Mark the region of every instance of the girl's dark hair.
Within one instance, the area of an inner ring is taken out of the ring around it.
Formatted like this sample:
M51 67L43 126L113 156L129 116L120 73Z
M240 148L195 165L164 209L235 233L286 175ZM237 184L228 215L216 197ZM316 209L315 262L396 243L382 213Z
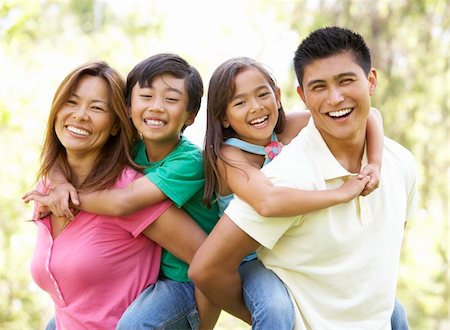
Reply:
M219 65L213 73L209 83L207 102L207 121L203 152L205 172L205 188L203 202L208 205L214 193L221 191L219 172L217 166L217 159L220 158L223 162L228 163L219 152L224 140L237 135L231 126L226 128L222 126L222 121L226 114L227 105L231 100L236 90L235 79L238 74L250 68L255 68L261 72L267 80L273 91L277 89L276 81L268 69L258 62L250 58L244 57L239 57L230 59ZM275 133L281 133L285 125L285 114L282 106L280 104L278 121L274 129Z

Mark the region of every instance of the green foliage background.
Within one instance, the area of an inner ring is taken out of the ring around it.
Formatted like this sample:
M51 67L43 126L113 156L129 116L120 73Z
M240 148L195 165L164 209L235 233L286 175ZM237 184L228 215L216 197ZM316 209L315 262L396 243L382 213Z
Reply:
M285 109L297 109L303 107L295 92L296 85L290 60L298 43L313 29L329 25L340 25L356 30L364 36L372 51L374 64L379 73L379 84L372 103L383 113L386 135L398 141L411 150L417 159L420 176L420 206L418 214L408 225L403 248L399 278L398 295L407 308L412 329L450 329L448 312L449 288L448 244L449 238L448 206L449 170L449 65L450 33L449 28L450 6L447 0L345 1L210 1L204 2L174 1L2 0L0 4L0 160L0 329L43 329L52 311L51 300L33 284L29 274L29 263L34 241L34 226L26 220L31 218L31 207L21 203L20 195L33 187L46 120L52 97L57 85L70 69L88 60L104 59L125 75L138 61L158 52L175 52L186 58L200 70L206 85L214 68L228 57L243 55L256 58L271 67L280 84ZM204 107L193 125L185 133L201 145L204 129ZM216 329L249 328L223 312Z

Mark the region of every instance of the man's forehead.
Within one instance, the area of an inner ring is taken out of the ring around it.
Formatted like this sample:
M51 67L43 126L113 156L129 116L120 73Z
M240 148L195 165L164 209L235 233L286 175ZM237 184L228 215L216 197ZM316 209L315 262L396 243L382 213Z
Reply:
M309 81L316 80L322 80L339 77L340 75L353 74L359 74L363 71L352 54L347 52L315 60L305 66L304 71L304 75L303 80L306 85Z

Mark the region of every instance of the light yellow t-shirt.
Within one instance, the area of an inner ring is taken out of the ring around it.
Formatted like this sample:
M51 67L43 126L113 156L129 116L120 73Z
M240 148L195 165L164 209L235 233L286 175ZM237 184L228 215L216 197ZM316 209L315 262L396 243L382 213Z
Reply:
M247 204L236 197L225 212L237 225L262 245L257 252L265 266L273 270L284 282L295 303L296 309L296 329L390 329L390 319L394 304L399 256L405 222L415 203L415 185L416 179L415 162L410 152L392 140L385 138L380 183L380 187L366 197L358 197L347 203L303 215L292 217L269 218L260 216ZM308 125L272 162L261 170L275 185L293 187L308 190L319 190L337 188L352 174L343 168L330 152L311 120ZM366 154L362 162L366 164Z

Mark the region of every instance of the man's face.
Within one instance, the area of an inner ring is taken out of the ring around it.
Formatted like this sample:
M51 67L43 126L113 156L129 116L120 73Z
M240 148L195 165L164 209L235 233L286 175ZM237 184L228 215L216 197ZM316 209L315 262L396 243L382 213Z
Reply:
M310 111L316 126L327 144L332 143L337 140L350 142L359 140L365 137L367 120L370 109L370 97L374 92L377 80L376 71L372 68L367 77L362 69L356 62L353 56L349 51L338 55L316 60L305 67L303 81L303 88L298 87L297 91Z

